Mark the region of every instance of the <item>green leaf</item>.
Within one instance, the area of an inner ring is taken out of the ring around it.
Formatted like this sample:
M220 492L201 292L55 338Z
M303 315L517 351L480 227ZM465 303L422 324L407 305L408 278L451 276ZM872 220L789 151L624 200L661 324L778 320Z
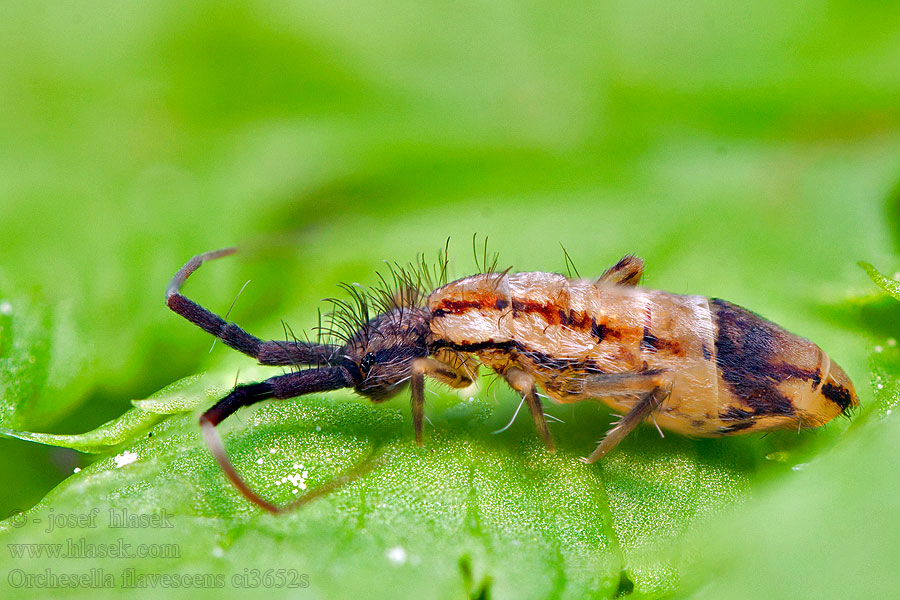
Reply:
M900 8L893 3L861 8L853 3L704 3L674 8L667 3L505 3L445 8L424 3L231 3L213 8L170 1L125 4L103 1L73 4L6 3L0 25L0 294L13 311L0 310L0 423L6 432L61 445L47 449L15 439L0 439L0 508L15 515L4 524L3 543L178 544L179 558L3 558L0 588L21 595L10 574L44 576L103 569L124 596L128 568L150 576L147 585L196 597L296 596L298 590L239 580L270 568L296 569L307 596L656 597L669 595L887 597L896 589L896 418L900 305L865 282L854 260L895 265L900 237L897 183ZM648 287L726 298L817 342L855 380L864 409L856 416L815 431L694 441L644 427L599 466L577 464L611 423L609 412L592 404L551 408L560 454L547 456L525 418L500 435L519 399L499 385L463 396L429 396L427 448L413 445L405 398L376 406L341 393L264 405L235 415L222 427L232 459L262 493L283 503L295 498L288 475L314 488L373 454L382 459L361 478L287 516L264 515L236 495L200 440L195 417L234 384L272 375L217 344L165 308L162 290L177 267L198 252L238 243L240 257L208 267L189 284L189 295L223 315L245 281L252 280L229 317L261 337L282 338L282 317L298 332L315 327L319 298L335 294L336 281L371 283L382 260L406 262L451 238L452 275L469 275L471 234L489 235L504 268L564 271L563 243L582 275L598 274L626 252L644 257ZM109 528L111 511L166 512L175 526ZM60 584L75 596L107 596L116 592ZM197 371L207 373L190 385L165 391L167 384ZM73 458L66 446L97 452L96 462ZM183 573L198 574L198 582L159 580ZM77 522L96 508L97 528Z
M832 449L789 473L728 518L697 534L681 549L682 592L684 597L725 599L754 597L787 598L891 597L900 584L896 567L896 547L893 542L900 533L900 521L895 517L900 509L900 484L895 474L900 455L900 421L895 413L900 397L900 355L895 347L873 354L875 411L869 411L866 418L857 420L847 433Z
M101 453L132 439L160 421L162 416L190 410L205 401L222 396L226 387L212 385L208 378L204 378L203 373L193 376L187 377L166 387L147 399L133 401L135 408L91 431L82 434L66 435L20 431L0 427L0 436L19 439L49 445L69 448L87 453ZM206 393L198 392L204 388Z
M4 289L0 287L0 387L3 391L0 401L0 424L15 426L25 422L27 412L32 410L46 382L50 355L51 323L48 306L35 297L19 296L11 297L4 294Z
M521 422L501 435L490 435L498 426L493 406L478 398L433 400L429 413L434 425L424 449L415 447L402 401L380 407L340 394L269 403L225 427L228 453L248 482L264 496L284 505L377 452L382 458L373 471L293 513L273 517L248 504L225 479L200 439L194 414L175 415L158 424L113 456L104 458L70 478L35 508L4 522L6 543L64 543L73 535L89 544L114 544L122 535L127 543L177 543L179 559L142 560L136 572L241 573L248 555L269 568L299 569L322 594L373 592L384 596L400 586L417 594L456 596L484 585L496 595L583 597L587 595L613 596L625 580L640 595L656 595L672 588L674 564L659 560L660 552L698 518L746 496L751 463L721 447L678 439L660 439L652 427L641 431L601 467L584 465L575 459L593 449L591 442L609 423L594 407L578 407L571 424L557 426L562 448L558 455L548 455L528 424ZM156 414L148 413L140 421L134 408L117 423L66 442L84 451L119 442L128 426L133 437ZM108 516L122 511L145 513L163 510L174 518L171 531L108 528ZM134 560L105 559L83 564L47 557L29 560L29 570L101 568L119 578ZM55 513L90 514L99 510L98 527L46 530ZM157 398L173 397L174 387L162 391ZM59 438L28 438L58 444Z

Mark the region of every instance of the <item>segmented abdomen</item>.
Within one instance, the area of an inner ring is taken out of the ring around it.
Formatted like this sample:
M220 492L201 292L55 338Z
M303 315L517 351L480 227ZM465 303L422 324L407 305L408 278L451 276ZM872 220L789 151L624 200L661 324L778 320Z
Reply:
M834 411L814 404L831 364L826 355L813 343L790 333L752 313L727 302L636 287L571 280L558 274L532 272L507 274L482 274L455 281L433 292L428 301L432 332L449 347L476 354L483 363L499 372L514 364L532 374L551 397L564 403L588 398L582 389L585 379L612 373L665 372L670 379L673 392L656 417L661 426L692 435L721 435L751 429L767 429L804 424L820 424L830 419ZM612 406L627 411L634 398L618 395L603 399Z

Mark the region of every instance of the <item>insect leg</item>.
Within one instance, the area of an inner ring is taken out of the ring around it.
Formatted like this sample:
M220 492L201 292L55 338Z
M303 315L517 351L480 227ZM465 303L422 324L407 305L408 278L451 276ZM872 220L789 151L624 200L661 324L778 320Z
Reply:
M245 498L269 512L278 513L285 510L264 499L253 491L237 472L227 456L216 426L239 408L270 398L284 399L315 392L332 390L353 386L352 378L343 367L319 368L273 377L262 382L238 386L227 396L201 415L199 422L206 443L221 468L231 482ZM329 490L342 483L336 480L328 486ZM328 491L321 488L315 491L316 495L320 495ZM307 501L311 499L308 495L301 500ZM363 471L353 476L359 476Z
M589 464L596 462L611 450L639 424L663 403L672 391L667 387L658 386L649 391L645 392L639 397L638 401L620 421L608 431L606 435L591 455L580 460Z
M456 388L465 387L471 384L473 380L465 370L430 357L416 359L413 363L411 369L410 387L411 391L411 404L416 444L421 447L423 443L424 394L424 379L426 375Z
M531 375L516 367L510 367L502 374L510 386L523 395L527 403L537 430L540 436L543 440L549 452L555 452L555 445L549 430L540 399L537 394L534 379Z
M333 346L293 341L263 341L190 300L180 293L180 289L189 276L206 261L230 255L236 252L236 248L227 248L202 254L191 258L176 274L171 281L166 292L166 302L169 308L205 331L219 338L228 346L254 358L264 365L328 364L337 349Z
M645 392L650 391L656 387L664 386L668 380L661 370L649 370L641 372L633 372L587 375L581 383L583 394L597 398L606 398L620 396L637 396Z
M611 283L619 285L637 285L641 278L644 268L644 264L641 259L633 255L626 255L595 280L594 283Z

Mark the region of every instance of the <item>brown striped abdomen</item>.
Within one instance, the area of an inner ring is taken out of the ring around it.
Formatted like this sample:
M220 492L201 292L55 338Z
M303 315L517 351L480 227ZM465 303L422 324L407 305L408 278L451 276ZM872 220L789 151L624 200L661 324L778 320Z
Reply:
M458 280L434 291L428 299L433 336L452 349L475 354L481 362L499 372L514 365L532 374L549 395L561 403L591 398L583 389L586 377L615 373L663 372L672 382L672 392L655 417L660 426L686 434L712 436L747 431L823 424L857 401L851 383L817 346L746 310L726 302L635 287L569 279L558 274L535 272L478 275ZM634 400L620 395L602 399L619 410L628 410Z

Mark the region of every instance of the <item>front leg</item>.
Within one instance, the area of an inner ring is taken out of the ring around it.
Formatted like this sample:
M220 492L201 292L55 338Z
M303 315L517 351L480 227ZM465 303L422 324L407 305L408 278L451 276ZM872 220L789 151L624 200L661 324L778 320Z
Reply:
M474 382L471 374L467 371L465 361L461 362L456 366L431 357L418 358L412 363L410 381L412 418L414 427L416 444L421 447L423 443L424 397L424 379L426 375L450 386L456 388L466 387Z
M535 425L549 452L555 453L555 445L549 430L540 399L537 394L534 377L521 369L514 367L510 367L502 374L510 386L523 395L531 413Z

